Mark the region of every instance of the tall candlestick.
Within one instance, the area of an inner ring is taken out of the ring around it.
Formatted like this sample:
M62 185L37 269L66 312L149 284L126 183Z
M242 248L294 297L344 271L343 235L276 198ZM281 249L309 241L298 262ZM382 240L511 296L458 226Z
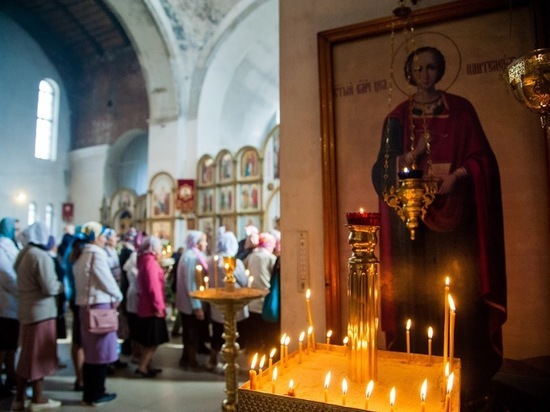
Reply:
M251 364L250 370L249 371L250 389L252 390L257 389L256 384L256 373L255 368L258 356L257 352L253 357Z
M299 357L298 361L301 365L302 362L302 358L303 342L305 336L305 332L301 332L300 336L299 337Z
M348 388L347 380L344 378L343 377L342 384L342 405L346 406L346 396Z
M266 359L265 353L261 359L259 364L258 379L258 388L261 389L263 385L262 384L262 370L264 366Z
M374 380L370 380L366 387L366 393L365 391L366 398L365 405L365 409L368 410L369 401L373 391L374 387Z
M396 399L396 391L395 386L391 388L390 395L390 411L394 412L394 408Z
M328 389L330 382L331 374L330 370L325 377L324 388L324 402L327 403L328 403Z
M276 383L278 372L278 368L276 365L273 370L272 379L272 393L275 394Z
M432 360L432 344L433 332L433 328L430 326L428 329L428 349L429 363L431 366Z
M446 276L445 283L444 308L445 311L444 316L444 326L443 361L443 366L447 363L448 354L449 338L448 333L449 335L449 299L448 301L450 282L450 278Z
M218 286L218 265L219 257L220 256L216 255L213 257L214 263L214 287L217 288Z
M284 345L285 355L284 354L285 362L285 366L288 366L288 350L290 341L290 337L288 336L286 336Z
M307 289L306 294L307 313L308 319L308 326L311 327L313 326L311 311L310 302L311 293L310 289Z
M449 343L449 358L450 370L452 371L453 367L454 347L454 336L455 322L456 310L455 306L454 301L451 295L449 294L450 317Z
M409 362L410 360L410 333L411 323L411 319L408 319L406 326L406 338L407 354L407 358Z
M326 338L327 350L331 351L330 350L330 339L332 335L332 330L329 330L326 335Z
M273 362L273 358L276 352L276 348L272 348L269 355L269 367L268 365L269 370L268 375L270 376L272 373Z
M282 368L284 365L284 358L285 352L284 348L286 337L286 333L284 333L281 338L280 343L280 363Z
M422 384L420 392L421 406L421 412L425 412L426 399L427 393L427 379L425 379Z

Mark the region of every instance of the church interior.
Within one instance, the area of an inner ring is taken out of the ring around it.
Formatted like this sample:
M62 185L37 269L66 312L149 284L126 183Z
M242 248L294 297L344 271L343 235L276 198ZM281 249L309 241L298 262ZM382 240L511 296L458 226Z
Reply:
M420 45L423 33L442 33L458 53L448 58L446 76L457 76L444 86L452 93L466 97L475 108L499 166L505 269L505 321L502 325L502 365L492 379L492 404L462 410L540 410L550 399L550 126L540 122L549 112L535 113L517 101L505 79L506 68L514 59L537 49L550 48L550 8L545 0L307 0L1 0L0 5L0 122L2 136L0 140L0 217L16 217L23 225L38 220L47 221L52 233L60 240L66 225L96 220L122 233L131 227L161 237L170 252L183 245L188 230L198 229L208 234L213 245L217 228L224 225L243 239L245 226L252 224L265 233L275 229L281 232L281 331L293 337L291 351L298 350L298 339L310 310L320 342L331 329L334 343L343 341L349 316L348 259L350 255L346 214L360 209L379 213L379 199L371 180L371 170L377 158L385 115L406 97L396 77L401 76L401 62L397 62L394 89L389 64L407 31L393 11L404 4L412 9L411 25ZM168 346L158 353L166 371L174 364L164 383L152 382L151 398L159 407L122 400L124 407L139 410L218 411L224 396L223 375L182 373ZM54 131L45 145L38 145L37 100L44 86L52 96L51 120ZM126 392L141 402L139 384L123 375L112 378L120 395ZM64 371L45 389L56 393L69 371ZM59 410L80 410L75 400ZM385 349L387 337L377 336L380 349ZM549 95L550 69L543 85ZM395 332L404 339L405 327L401 324ZM9 410L9 403L0 401L0 410ZM115 402L104 410L122 410ZM443 282L443 272L432 275ZM193 385L181 390L181 381Z

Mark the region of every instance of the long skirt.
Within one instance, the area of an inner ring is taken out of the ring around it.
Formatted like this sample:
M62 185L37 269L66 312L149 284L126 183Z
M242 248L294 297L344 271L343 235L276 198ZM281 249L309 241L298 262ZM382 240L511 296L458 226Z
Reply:
M31 324L21 325L21 351L16 370L16 374L20 377L29 381L34 381L53 374L57 371L57 352L56 329L56 319L53 318Z
M81 335L82 345L84 353L85 363L92 364L109 364L114 362L118 359L117 346L117 333L116 331L103 334L97 334L91 333L85 329L86 322L84 317L89 315L86 306L81 306L79 310L81 325ZM102 304L92 305L92 307L103 308L109 308L111 304Z

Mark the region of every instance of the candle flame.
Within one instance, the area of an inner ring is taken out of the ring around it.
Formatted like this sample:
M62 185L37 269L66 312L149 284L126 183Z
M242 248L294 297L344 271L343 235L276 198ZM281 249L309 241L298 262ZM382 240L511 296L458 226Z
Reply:
M204 278L204 283L207 284L208 284L209 280L209 278L210 277L206 276Z
M254 355L251 363L251 369L255 369L255 368L257 361L258 357L258 353L254 353L256 354Z
M406 326L407 331L409 331L411 327L411 319L408 319Z
M230 264L226 263L224 265L225 270L228 271L229 269L229 265Z
M286 337L286 333L284 333L281 338L280 343L282 345L284 345Z
M360 214L364 213L364 209L362 207L360 208L359 209L359 213L362 213Z
M422 402L424 402L426 401L427 389L427 379L425 379L421 387L420 396Z
M261 359L259 364L259 368L262 369L265 363L266 359L266 355L264 354Z
M445 286L449 286L450 284L450 278L448 275L445 280Z
M403 172L405 173L409 173L409 169L406 167L404 167Z
M285 339L284 345L287 346L288 346L290 342L290 338L288 335Z
M289 382L289 390L292 390L294 387L294 382L292 378Z
M308 335L312 334L313 330L313 328L314 327L310 326L309 325L307 333Z
M396 391L395 386L391 388L390 395L390 406L394 407L393 406L395 405L396 395Z
M346 346L347 346L349 339L347 335L346 337L344 337L343 341L343 345Z
M371 379L367 385L366 390L366 396L367 400L369 399L372 394L374 387L374 381L372 380Z
M347 393L348 387L347 380L344 378L342 382L342 393L345 395Z
M302 331L299 337L299 342L303 342L305 336L305 332Z
M433 338L433 328L430 326L428 329L428 338L431 339Z
M198 272L202 272L202 268L203 269L201 265L196 265L196 269Z
M213 258L216 263L219 259L219 256L217 255L216 254Z
M273 358L276 352L276 348L272 348L272 349L269 355L270 358Z
M449 375L447 383L447 394L450 394L452 391L454 379L454 372Z
M451 295L450 296L450 293L448 297L450 310L454 312L456 311L456 307L455 306L454 301Z
M311 296L311 292L310 289L307 289L306 294L306 299L309 300Z
M200 292L204 291L204 286L201 285L199 288L199 290Z
M276 365L273 370L272 377L272 382L276 382L278 373L278 368Z
M328 389L330 382L331 376L331 372L329 371L326 376L324 384L324 389Z
M245 274L248 278L250 275L250 270L248 269L245 270Z
M328 339L329 338L332 336L332 330L329 330L326 335Z

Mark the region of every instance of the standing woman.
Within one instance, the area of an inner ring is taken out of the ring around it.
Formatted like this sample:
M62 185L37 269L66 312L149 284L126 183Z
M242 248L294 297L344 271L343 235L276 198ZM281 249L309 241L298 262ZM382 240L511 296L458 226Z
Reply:
M17 220L13 218L3 218L0 222L0 329L2 332L0 335L0 369L5 368L6 374L6 378L4 383L0 382L0 398L7 396L12 396L12 390L15 386L15 355L18 347L19 329L19 322L17 318L18 302L17 276L13 266L19 251L15 239Z
M59 408L62 402L43 397L43 383L44 377L54 374L57 369L58 361L57 357L56 324L57 311L56 296L63 291L62 283L58 281L53 260L46 250L49 234L46 225L42 222L35 222L21 233L26 244L23 250L19 253L14 266L17 273L17 280L19 295L19 305L18 312L20 325L21 351L16 371L17 381L17 391L15 400L12 406L12 410L21 411L25 409L26 386L29 381L33 390L30 411Z
M166 320L166 313L164 272L158 261L162 248L159 238L150 235L138 249L137 266L139 275L137 285L137 321L138 329L136 339L142 348L139 366L134 373L141 377L152 377L162 371L151 366L151 360L159 344L169 341Z
M206 234L200 231L193 230L188 233L186 241L186 250L178 262L177 277L176 306L181 314L183 332L182 337L183 349L182 356L180 360L180 366L194 368L198 368L197 354L199 345L201 324L205 319L205 313L200 300L193 298L188 294L199 289L197 278L197 265L201 266L203 270L202 274L206 274L208 267L207 260L204 252L208 244Z
M110 270L106 251L104 249L106 239L102 225L96 222L88 222L81 227L86 240L81 253L74 265L74 270L76 293L76 303L79 307L81 326L81 337L84 354L83 377L83 403L93 405L113 401L116 397L116 393L105 393L105 382L109 365L118 359L117 348L117 331L100 334L94 334L87 331L85 319L88 315L88 308L108 308L112 305L118 306L122 298L122 294Z

